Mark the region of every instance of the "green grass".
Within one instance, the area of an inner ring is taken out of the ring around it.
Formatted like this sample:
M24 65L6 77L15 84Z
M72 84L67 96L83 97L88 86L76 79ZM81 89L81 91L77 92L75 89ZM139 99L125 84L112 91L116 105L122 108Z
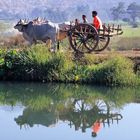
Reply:
M51 82L78 83L84 83L97 84L110 86L123 85L121 86L132 85L138 85L139 83L139 76L137 76L134 72L133 67L134 69L134 64L127 58L113 54L109 56L104 60L99 59L92 55L87 56L81 59L75 59L75 57L69 51L68 53L64 52L50 53L46 47L41 45L35 45L37 46L32 46L32 48L21 51L11 50L1 50L0 55L0 78L1 80L30 81Z
M112 39L111 37L111 43L110 41L109 47L114 50L131 50L135 48L140 48L140 27L136 28L132 28L131 26L123 26L122 28L124 33L122 35L113 37Z
M132 28L131 26L125 26L123 27L122 27L124 32L122 36L121 37L133 38L140 37L140 27L136 28Z
M111 56L108 60L103 62L103 63L98 64L96 68L93 67L94 71L93 69L93 77L92 77L94 82L100 83L103 84L101 83L112 85L130 85L128 84L132 85L135 84L136 76L133 71L133 63L131 61L124 57L117 55L113 56Z

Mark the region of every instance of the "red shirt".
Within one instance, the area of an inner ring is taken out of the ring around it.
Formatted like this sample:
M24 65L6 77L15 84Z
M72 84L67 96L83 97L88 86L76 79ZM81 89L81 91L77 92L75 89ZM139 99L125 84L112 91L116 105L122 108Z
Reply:
M97 16L96 15L93 19L93 25L94 25L96 29L98 29L102 28L102 23L99 17Z
M93 124L92 128L93 132L98 133L101 128L101 123L98 121L97 121Z

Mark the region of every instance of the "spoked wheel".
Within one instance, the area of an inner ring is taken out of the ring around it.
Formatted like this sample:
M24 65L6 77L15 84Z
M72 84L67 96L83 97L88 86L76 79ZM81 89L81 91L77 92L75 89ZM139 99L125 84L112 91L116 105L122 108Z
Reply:
M99 38L97 30L91 25L87 24L80 24L78 25L73 27L69 32L69 40L70 44L74 51L82 53L89 53L93 51L94 51L98 44Z
M99 41L98 45L95 49L95 52L99 52L105 50L107 47L110 41L110 37L108 36L99 36Z

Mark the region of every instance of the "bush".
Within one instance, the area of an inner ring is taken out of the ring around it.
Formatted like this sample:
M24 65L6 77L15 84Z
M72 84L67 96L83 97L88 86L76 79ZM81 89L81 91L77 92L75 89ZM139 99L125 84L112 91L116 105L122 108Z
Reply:
M28 57L32 63L33 72L32 70L32 72L34 76L32 76L36 79L43 81L64 81L65 79L65 72L73 66L73 63L70 56L68 54L60 53L61 52L54 53L50 53L45 45L44 46L40 45L35 45L37 46L34 46L26 52Z
M94 58L93 60L88 57L82 58L79 63L79 61L74 59L71 53L62 52L52 53L49 52L47 47L42 45L31 46L33 47L25 50L20 51L12 50L1 50L0 53L0 79L3 80L11 80L34 81L40 81L44 82L47 81L51 82L52 81L80 83L90 83L106 85L112 86L123 85L135 85L139 83L139 81L138 77L139 73L135 74L133 70L134 66L132 62L127 58L113 54L111 56L107 56L105 60L97 59L96 60L95 56L90 58ZM85 62L86 60L86 64L80 62Z
M95 67L93 68L92 77L92 81L95 83L103 84L108 85L134 85L136 82L136 76L133 71L133 63L128 59L121 56L115 56L109 58L111 59L100 64L95 68Z

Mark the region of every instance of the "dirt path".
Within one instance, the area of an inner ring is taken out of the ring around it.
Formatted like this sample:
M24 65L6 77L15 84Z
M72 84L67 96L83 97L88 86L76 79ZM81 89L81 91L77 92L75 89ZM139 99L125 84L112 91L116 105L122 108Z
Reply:
M133 58L131 59L135 58L139 58L140 60L140 51L135 51L132 50L128 51L112 51L114 52L106 51L98 53L95 53L96 56L102 57L103 55L103 57L107 56L111 54L119 54L125 56L129 58Z
M126 57L130 58L135 64L136 66L140 65L140 50L132 50L128 51L112 51L114 52L106 51L98 53L95 53L95 56L102 57L106 58L107 57L112 54L115 54L113 55L118 54L119 54Z

